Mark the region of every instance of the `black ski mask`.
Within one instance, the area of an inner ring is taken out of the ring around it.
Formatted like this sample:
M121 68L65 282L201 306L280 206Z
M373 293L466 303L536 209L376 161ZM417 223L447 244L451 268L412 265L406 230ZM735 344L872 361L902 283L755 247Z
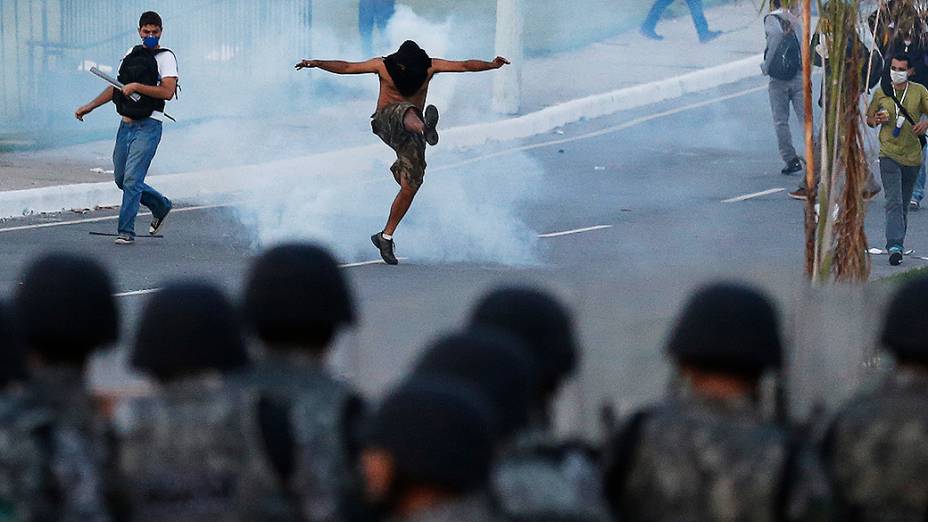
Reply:
M401 45L398 51L384 58L386 68L398 90L403 96L408 97L415 95L426 81L429 68L431 67L432 61L428 54L413 41L408 40Z

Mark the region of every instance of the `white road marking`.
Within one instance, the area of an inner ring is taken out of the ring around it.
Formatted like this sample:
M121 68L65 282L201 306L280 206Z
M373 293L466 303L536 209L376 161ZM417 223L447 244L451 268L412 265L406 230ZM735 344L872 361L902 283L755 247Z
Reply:
M141 290L124 292L115 294L112 296L117 298L122 297L130 297L150 294L158 292L161 288L153 288L149 289L145 289ZM361 262L342 264L338 266L341 268L350 268L382 264L386 263L380 258L379 260L374 260ZM398 260L406 260L409 258L402 257L397 257Z
M344 264L340 265L339 264L340 268L349 268L365 266L381 264L385 264L385 262L381 259L376 260L361 262ZM397 259L401 261L409 258L399 257Z
M777 193L782 192L786 190L785 188L774 188L771 189L755 193L740 196L728 199L722 201L722 203L730 203L739 202L755 198Z
M140 290L120 293L114 294L113 297L126 297L144 295L154 293L160 290L160 288L154 288L150 289Z
M716 98L633 119L621 124L567 138L540 143L511 148L462 161L453 164L436 167L429 170L433 172L453 169L462 166L518 152L533 150L592 138L616 132L654 120L736 98L764 90L769 88L765 85L748 89Z
M18 226L12 227L0 228L0 233L37 229L61 226L107 221L118 220L119 215L106 216L65 221L44 223ZM231 206L227 204L219 204L215 205L205 205L177 208L170 211L174 213L220 208ZM151 216L151 212L142 212L137 215L139 217Z
M594 226L570 230L566 231L541 234L536 237L540 238L550 238L563 236L605 229L612 228L614 225L597 225Z

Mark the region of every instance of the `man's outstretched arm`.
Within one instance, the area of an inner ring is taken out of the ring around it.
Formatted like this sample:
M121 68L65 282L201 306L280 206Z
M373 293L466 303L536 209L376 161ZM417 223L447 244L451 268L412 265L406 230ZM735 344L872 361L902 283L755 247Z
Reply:
M433 73L451 72L478 72L498 69L511 63L505 58L497 56L493 61L473 60L459 61L455 61L440 59L433 59L431 68Z
M354 74L377 73L382 63L382 58L373 58L363 62L351 62L336 60L303 60L295 65L296 70L300 70L304 68L318 68L336 74Z

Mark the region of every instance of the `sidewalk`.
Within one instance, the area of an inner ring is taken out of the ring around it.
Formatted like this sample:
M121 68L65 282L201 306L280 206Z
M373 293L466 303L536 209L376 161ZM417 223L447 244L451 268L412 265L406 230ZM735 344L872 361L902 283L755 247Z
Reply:
M761 15L752 3L742 3L708 9L707 14L711 28L726 32L720 38L706 45L699 44L689 16L662 21L657 30L666 38L660 42L650 41L633 30L578 50L526 60L523 70L523 114L531 113L576 99L674 77L702 69L744 59L762 52L764 45ZM373 111L376 83L368 80L357 98L320 108L318 112L274 119L246 118L179 125L166 123L164 137L151 171L152 175L178 173L264 163L379 142L367 129L367 117ZM49 150L0 154L0 192L45 187L110 181L112 140L106 140ZM491 111L493 73L470 75L446 75L436 79L430 93L430 101L442 108L442 127L446 129L502 119ZM108 117L105 106L90 117ZM190 95L176 103L196 103Z

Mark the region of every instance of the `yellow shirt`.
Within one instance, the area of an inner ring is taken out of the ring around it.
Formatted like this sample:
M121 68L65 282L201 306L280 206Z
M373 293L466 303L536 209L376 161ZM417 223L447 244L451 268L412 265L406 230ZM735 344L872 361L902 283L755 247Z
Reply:
M872 117L882 109L889 113L890 121L882 125L879 136L880 142L880 156L892 159L904 166L919 166L922 161L922 147L909 122L905 121L898 137L893 136L898 109L894 101L883 93L882 89L878 88L875 92L867 112L868 117ZM904 90L894 90L896 99L900 100L913 119L918 122L922 116L928 114L928 89L923 85L909 81L907 94Z

